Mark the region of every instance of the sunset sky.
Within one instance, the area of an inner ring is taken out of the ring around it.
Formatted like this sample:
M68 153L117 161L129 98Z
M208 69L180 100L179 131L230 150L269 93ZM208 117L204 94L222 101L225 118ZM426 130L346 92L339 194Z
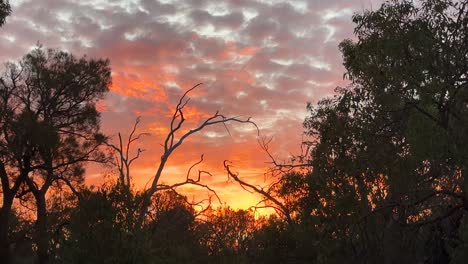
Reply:
M39 43L46 47L65 50L79 56L110 58L113 74L111 91L99 107L102 112L102 126L105 133L114 137L120 131L125 135L130 131L137 116L141 116L140 131L152 133L134 146L146 149L131 172L137 187L144 186L156 170L162 150L161 144L168 130L170 117L179 98L185 91L201 81L205 84L192 93L192 99L186 109L186 131L217 111L227 116L251 117L260 129L261 136L272 137L271 150L280 161L292 154L299 153L307 102L315 102L332 93L335 86L344 85L342 60L337 45L344 39L353 37L352 13L379 7L381 0L310 0L306 1L244 0L41 0L11 0L12 14L0 31L0 61L17 60ZM234 182L229 181L223 169L223 160L230 160L243 179L264 186L268 158L258 145L256 129L248 125L229 124L230 135L223 126L208 129L187 141L171 158L162 178L163 182L172 182L183 179L188 168L204 153L206 161L198 168L211 171L214 175L203 180L220 194L222 201L234 207L247 208L259 198L247 193ZM88 171L87 182L93 184L101 182L106 168L92 166ZM206 191L198 189L185 189L183 193L190 198L201 199L206 197Z

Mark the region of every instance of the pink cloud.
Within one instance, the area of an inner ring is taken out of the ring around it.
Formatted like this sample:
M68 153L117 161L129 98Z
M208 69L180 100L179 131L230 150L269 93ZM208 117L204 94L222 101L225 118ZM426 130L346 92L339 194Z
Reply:
M343 38L352 38L351 13L380 4L382 0L318 1L294 1L286 3L269 4L265 1L230 0L218 1L199 0L189 1L167 1L143 0L130 4L123 0L109 1L35 0L13 5L13 14L0 30L0 61L18 59L39 41L47 47L64 49L79 55L110 58L113 70L113 83L110 94L98 105L102 113L103 130L110 135L129 130L137 116L143 116L141 130L151 132L152 136L143 139L140 144L147 150L135 166L134 178L138 186L143 186L155 170L162 150L160 144L164 138L174 106L183 92L197 83L204 82L203 86L194 92L187 110L187 129L194 127L206 117L218 110L228 115L252 116L262 130L262 134L274 137L273 148L279 159L297 151L302 133L302 125L307 101L315 102L325 95L331 94L336 85L345 85L338 44ZM171 158L169 172L162 177L165 182L183 176L186 169L204 152L207 158L202 167L216 174L206 181L220 187L218 191L225 202L233 202L244 191L228 181L221 165L224 159L233 160L237 170L257 184L264 184L263 176L268 158L257 145L256 131L231 125L231 137L222 126L213 128L192 138ZM89 175L97 175L106 170L90 166ZM251 203L254 198L246 196L245 202L238 202L239 207ZM87 181L95 183L99 177L90 177Z

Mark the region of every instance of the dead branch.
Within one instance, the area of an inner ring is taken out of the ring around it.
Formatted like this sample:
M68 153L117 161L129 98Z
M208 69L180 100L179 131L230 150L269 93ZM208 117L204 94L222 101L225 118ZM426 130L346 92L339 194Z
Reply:
M305 158L309 152L310 147L306 144L301 144L301 149L302 153L298 156L296 156L288 162L283 161L283 162L278 161L273 155L270 150L270 144L273 138L262 137L257 140L261 148L268 156L270 160L267 164L271 164L272 166L268 171L271 175L276 176L285 174L297 169L306 169L310 168L310 164Z
M228 174L228 177L232 178L234 180L241 185L242 188L252 193L257 193L261 195L269 201L270 201L277 206L269 206L279 211L286 219L289 225L292 225L293 223L291 216L290 210L280 201L270 194L268 190L266 190L263 188L255 186L244 181L239 178L238 173L233 173L231 170L231 166L229 165L229 161L225 160L224 162L224 166Z
M259 130L256 124L252 121L250 117L243 119L239 117L227 117L221 114L217 111L211 116L206 119L196 127L191 129L187 132L183 133L179 138L176 134L181 131L180 130L186 120L183 110L190 100L189 93L201 85L201 82L186 91L179 100L171 119L170 124L170 130L164 141L163 148L163 153L160 158L160 162L156 171L152 179L152 184L143 194L143 199L137 225L142 226L150 204L151 202L151 198L154 194L162 186L158 186L161 177L165 166L172 153L180 146L181 146L186 139L195 134L208 127L220 124L225 126L226 124L231 122L235 123L248 124L254 125L259 132ZM199 182L194 181L188 183L202 186ZM203 187L208 189L206 185ZM198 175L201 176L201 171Z
M253 210L254 214L256 214L259 209L274 209L275 211L278 215L282 215L281 207L280 209L279 207L272 204L271 205L271 201L267 198L264 198L257 203L257 204L250 207L249 206L249 210Z
M129 135L126 143L124 147L122 136L120 132L118 135L119 142L118 146L108 142L103 143L112 149L117 155L116 160L114 164L118 168L119 173L118 183L130 189L131 185L130 168L133 162L139 158L141 153L145 151L144 149L138 148L136 153L134 156L130 156L131 145L142 137L144 136L148 136L151 134L145 132L136 134L137 129L139 124L141 120L138 116L133 126L132 130Z
M210 172L202 170L198 170L198 174L196 179L194 179L190 177L192 169L203 162L204 155L202 154L199 161L198 161L191 166L187 172L185 181L176 183L171 185L159 184L158 183L157 191L166 190L171 190L177 194L179 193L176 190L177 188L188 185L192 185L201 187L208 190L210 193L216 197L219 203L221 203L221 200L216 191L211 188L207 185L201 183L202 175L204 175L213 176Z

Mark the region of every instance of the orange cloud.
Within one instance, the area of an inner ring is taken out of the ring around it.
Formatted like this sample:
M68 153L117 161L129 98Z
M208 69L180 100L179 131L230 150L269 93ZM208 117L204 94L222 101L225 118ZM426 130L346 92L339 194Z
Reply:
M254 55L260 48L255 46L248 46L250 47L246 47L239 50L239 54L241 55L248 56Z
M227 116L251 116L261 129L262 135L273 136L272 150L279 159L285 159L292 153L298 153L302 134L302 122L305 116L305 106L308 101L316 102L325 95L331 94L336 85L344 85L342 59L337 46L340 40L352 36L351 11L363 10L363 2L358 0L340 1L304 1L304 7L299 10L286 0L268 4L264 1L225 1L229 7L222 16L212 15L199 4L189 0L181 4L168 3L162 4L158 1L140 1L141 9L151 11L134 13L118 9L102 8L92 2L35 0L35 5L30 5L29 1L20 1L14 5L14 14L2 29L7 39L0 41L1 61L18 58L30 50L31 45L39 41L47 47L68 50L79 56L86 53L90 57L110 58L113 74L113 86L105 101L97 105L102 114L102 129L110 136L130 131L137 116L143 116L140 131L150 132L151 136L143 138L136 146L147 149L133 167L134 183L141 189L156 170L162 151L161 145L167 132L174 108L183 92L200 82L205 84L190 94L191 100L184 110L187 120L180 132L187 131L218 110ZM205 154L205 161L200 167L214 173L205 181L215 187L223 200L232 206L245 208L259 198L247 194L237 185L228 181L222 166L223 159L232 160L240 174L256 184L266 184L264 176L268 158L257 145L256 130L236 124L228 124L229 134L224 126L212 127L187 140L171 157L163 181L183 178L187 168ZM87 183L98 183L110 169L89 166ZM188 188L186 194L205 197L206 192ZM66 10L69 18L65 21L56 15ZM331 10L344 15L324 17ZM58 25L62 30L52 30ZM51 15L44 16L44 11Z

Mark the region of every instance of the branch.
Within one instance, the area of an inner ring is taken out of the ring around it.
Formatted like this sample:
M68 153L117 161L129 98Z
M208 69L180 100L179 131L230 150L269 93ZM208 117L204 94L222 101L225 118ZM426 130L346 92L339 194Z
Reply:
M299 169L310 168L310 164L306 162L303 162L305 156L309 151L310 147L311 146L307 144L301 144L301 148L302 152L306 151L306 154L302 153L299 157L300 163L294 163L294 159L291 163L282 163L278 162L274 156L270 152L269 146L273 138L262 137L257 140L262 150L267 154L270 159L270 162L266 162L273 165L273 168L268 170L275 176L276 172L283 173L287 173L295 169ZM306 146L306 149L303 148L304 145Z
M444 214L434 218L425 221L417 222L409 226L416 228L419 228L425 225L435 223L444 219L451 216L459 210L464 208L464 204L460 204L451 208L444 213Z
M276 205L281 213L285 216L288 223L288 224L292 226L293 222L291 216L291 214L289 210L286 206L273 196L262 188L255 186L244 181L239 178L237 173L232 172L228 163L230 163L229 161L225 160L224 162L224 166L228 174L228 177L230 177L240 184L242 188L252 193L253 192L260 194ZM251 191L247 190L247 188L251 189Z
M65 183L73 193L74 194L77 196L78 200L82 200L82 196L81 193L74 188L73 185L70 180L64 177L59 177L56 179L64 181Z
M125 147L124 146L122 138L121 133L118 133L119 141L119 147L113 144L106 141L105 140L104 144L117 153L116 161L115 165L116 165L119 172L119 183L128 188L130 188L131 185L130 168L133 162L139 158L141 153L145 151L144 149L138 148L136 155L130 158L130 153L131 145L142 137L144 136L148 136L151 134L145 132L136 134L141 118L137 117L134 124L132 129L128 137Z
M428 223L432 223L445 218L449 216L456 211L454 209L467 208L468 204L465 197L461 194L450 191L441 190L439 191L435 191L431 192L415 201L408 203L403 204L398 202L392 202L382 206L377 207L373 210L367 214L361 217L358 222L360 222L370 216L384 210L393 208L398 206L405 207L415 206L425 202L433 197L437 197L441 195L452 197L461 200L461 204L453 208L446 214L430 220L426 221L427 223L420 222L415 224L421 226Z
M152 179L152 183L149 189L145 190L143 194L144 198L140 209L140 213L137 225L142 226L146 214L151 202L151 198L158 189L159 191L158 185L165 166L171 154L188 138L192 135L197 133L207 127L219 124L225 125L230 122L241 123L246 123L254 125L257 130L257 135L259 135L259 128L250 118L242 119L238 117L227 117L221 114L217 111L203 122L195 128L192 129L180 136L180 138L176 139L176 134L181 128L186 119L185 118L183 110L190 100L188 94L202 84L200 82L185 92L179 100L171 119L170 124L170 130L165 139L163 144L164 152L161 157L157 170ZM207 185L200 185L197 181L189 180L187 177L186 184L193 184L201 186L210 190ZM205 172L199 171L199 177Z
M213 176L210 172L202 170L199 170L198 173L197 178L195 179L190 178L191 170L196 166L202 163L203 161L204 155L202 154L199 161L198 161L191 166L190 167L187 172L185 181L177 183L170 185L159 184L157 188L157 191L164 190L171 190L175 192L176 194L176 188L181 187L187 185L193 185L201 187L206 189L215 196L220 204L222 203L220 198L216 192L216 191L209 187L208 185L200 183L203 174L210 176Z

